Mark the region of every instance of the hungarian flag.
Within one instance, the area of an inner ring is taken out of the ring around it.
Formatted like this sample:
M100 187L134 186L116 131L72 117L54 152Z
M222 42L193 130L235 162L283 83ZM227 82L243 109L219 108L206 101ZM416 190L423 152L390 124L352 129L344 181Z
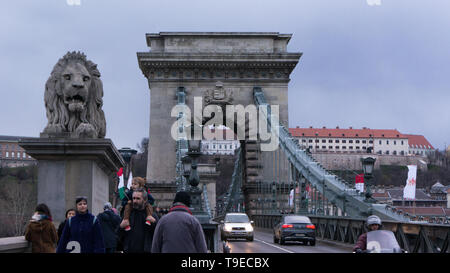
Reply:
M355 178L355 186L356 190L360 192L364 192L364 174L358 174Z
M123 187L124 187L124 183L123 168L120 168L118 172L117 173L118 178L119 176L119 180L118 189L119 189Z

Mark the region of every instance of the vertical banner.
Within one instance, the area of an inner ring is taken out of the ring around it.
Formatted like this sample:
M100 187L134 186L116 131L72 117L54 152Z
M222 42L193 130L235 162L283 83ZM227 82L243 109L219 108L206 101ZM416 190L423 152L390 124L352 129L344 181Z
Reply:
M289 196L289 207L293 207L294 203L294 189L291 189Z
M355 181L355 186L356 190L360 192L364 192L364 174L358 174L357 176L356 174Z
M127 184L127 188L130 189L132 184L133 176L131 170L130 171L130 172Z
M403 198L409 200L415 200L416 186L416 180L417 166L415 165L408 165L408 176L404 190L403 194Z

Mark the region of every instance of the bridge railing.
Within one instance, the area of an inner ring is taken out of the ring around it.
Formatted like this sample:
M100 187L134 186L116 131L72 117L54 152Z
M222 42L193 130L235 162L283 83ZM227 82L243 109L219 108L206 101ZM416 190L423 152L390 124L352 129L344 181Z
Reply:
M444 225L415 222L403 222L385 220L381 229L390 230L395 234L401 248L411 253L450 253L449 245L450 241L450 225ZM305 215L310 218L312 222L316 227L316 238L320 239L337 241L354 245L361 234L367 232L367 228L364 219L345 217L322 216L312 215ZM265 215L253 215L252 219L257 227L271 229L281 220L282 214L267 214Z
M355 217L365 217L372 214L376 214L382 218L399 221L411 221L410 215L393 211L392 208L384 204L373 204L365 201L364 197L361 193L357 192L354 186L335 175L329 172L304 150L292 136L289 132L287 128L278 122L272 123L272 116L276 115L272 113L270 105L266 102L264 94L261 88L255 86L254 91L254 98L256 106L267 106L267 111L263 112L269 128L274 135L278 138L280 146L284 152L286 157L292 166L316 189L324 196L334 205L345 211L347 215ZM275 118L274 122L280 118Z
M235 162L234 169L232 176L232 180L229 187L228 193L224 202L224 210L218 213L224 215L228 212L235 212L239 211L239 212L243 211L242 204L240 204L240 198L242 190L242 157L241 148L238 148L237 153L237 158Z
M31 243L27 241L26 241L24 236L20 236L16 237L12 237L0 238L0 253L30 253L31 251Z

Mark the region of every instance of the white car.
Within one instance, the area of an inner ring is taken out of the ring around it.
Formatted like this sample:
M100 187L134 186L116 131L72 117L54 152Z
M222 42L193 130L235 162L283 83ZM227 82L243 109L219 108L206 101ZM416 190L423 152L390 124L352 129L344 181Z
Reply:
M230 238L243 238L249 241L253 241L254 236L253 221L251 221L245 213L227 213L225 217L221 222L221 238L224 242Z

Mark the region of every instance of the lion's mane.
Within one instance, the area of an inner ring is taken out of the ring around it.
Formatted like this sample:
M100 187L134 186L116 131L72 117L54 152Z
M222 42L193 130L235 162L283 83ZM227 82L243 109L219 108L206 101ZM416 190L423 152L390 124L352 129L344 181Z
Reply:
M95 131L94 138L104 138L106 133L106 120L102 109L103 101L103 87L99 72L96 64L86 58L85 54L78 52L69 52L58 61L52 71L50 76L45 85L45 94L44 98L46 111L46 115L48 119L48 123L44 131L48 133L57 132L75 132L79 125L83 123L91 124ZM91 77L91 83L89 87L89 92L86 103L86 107L78 114L70 112L63 100L63 95L61 82L62 74L67 65L73 62L77 62L85 66Z

